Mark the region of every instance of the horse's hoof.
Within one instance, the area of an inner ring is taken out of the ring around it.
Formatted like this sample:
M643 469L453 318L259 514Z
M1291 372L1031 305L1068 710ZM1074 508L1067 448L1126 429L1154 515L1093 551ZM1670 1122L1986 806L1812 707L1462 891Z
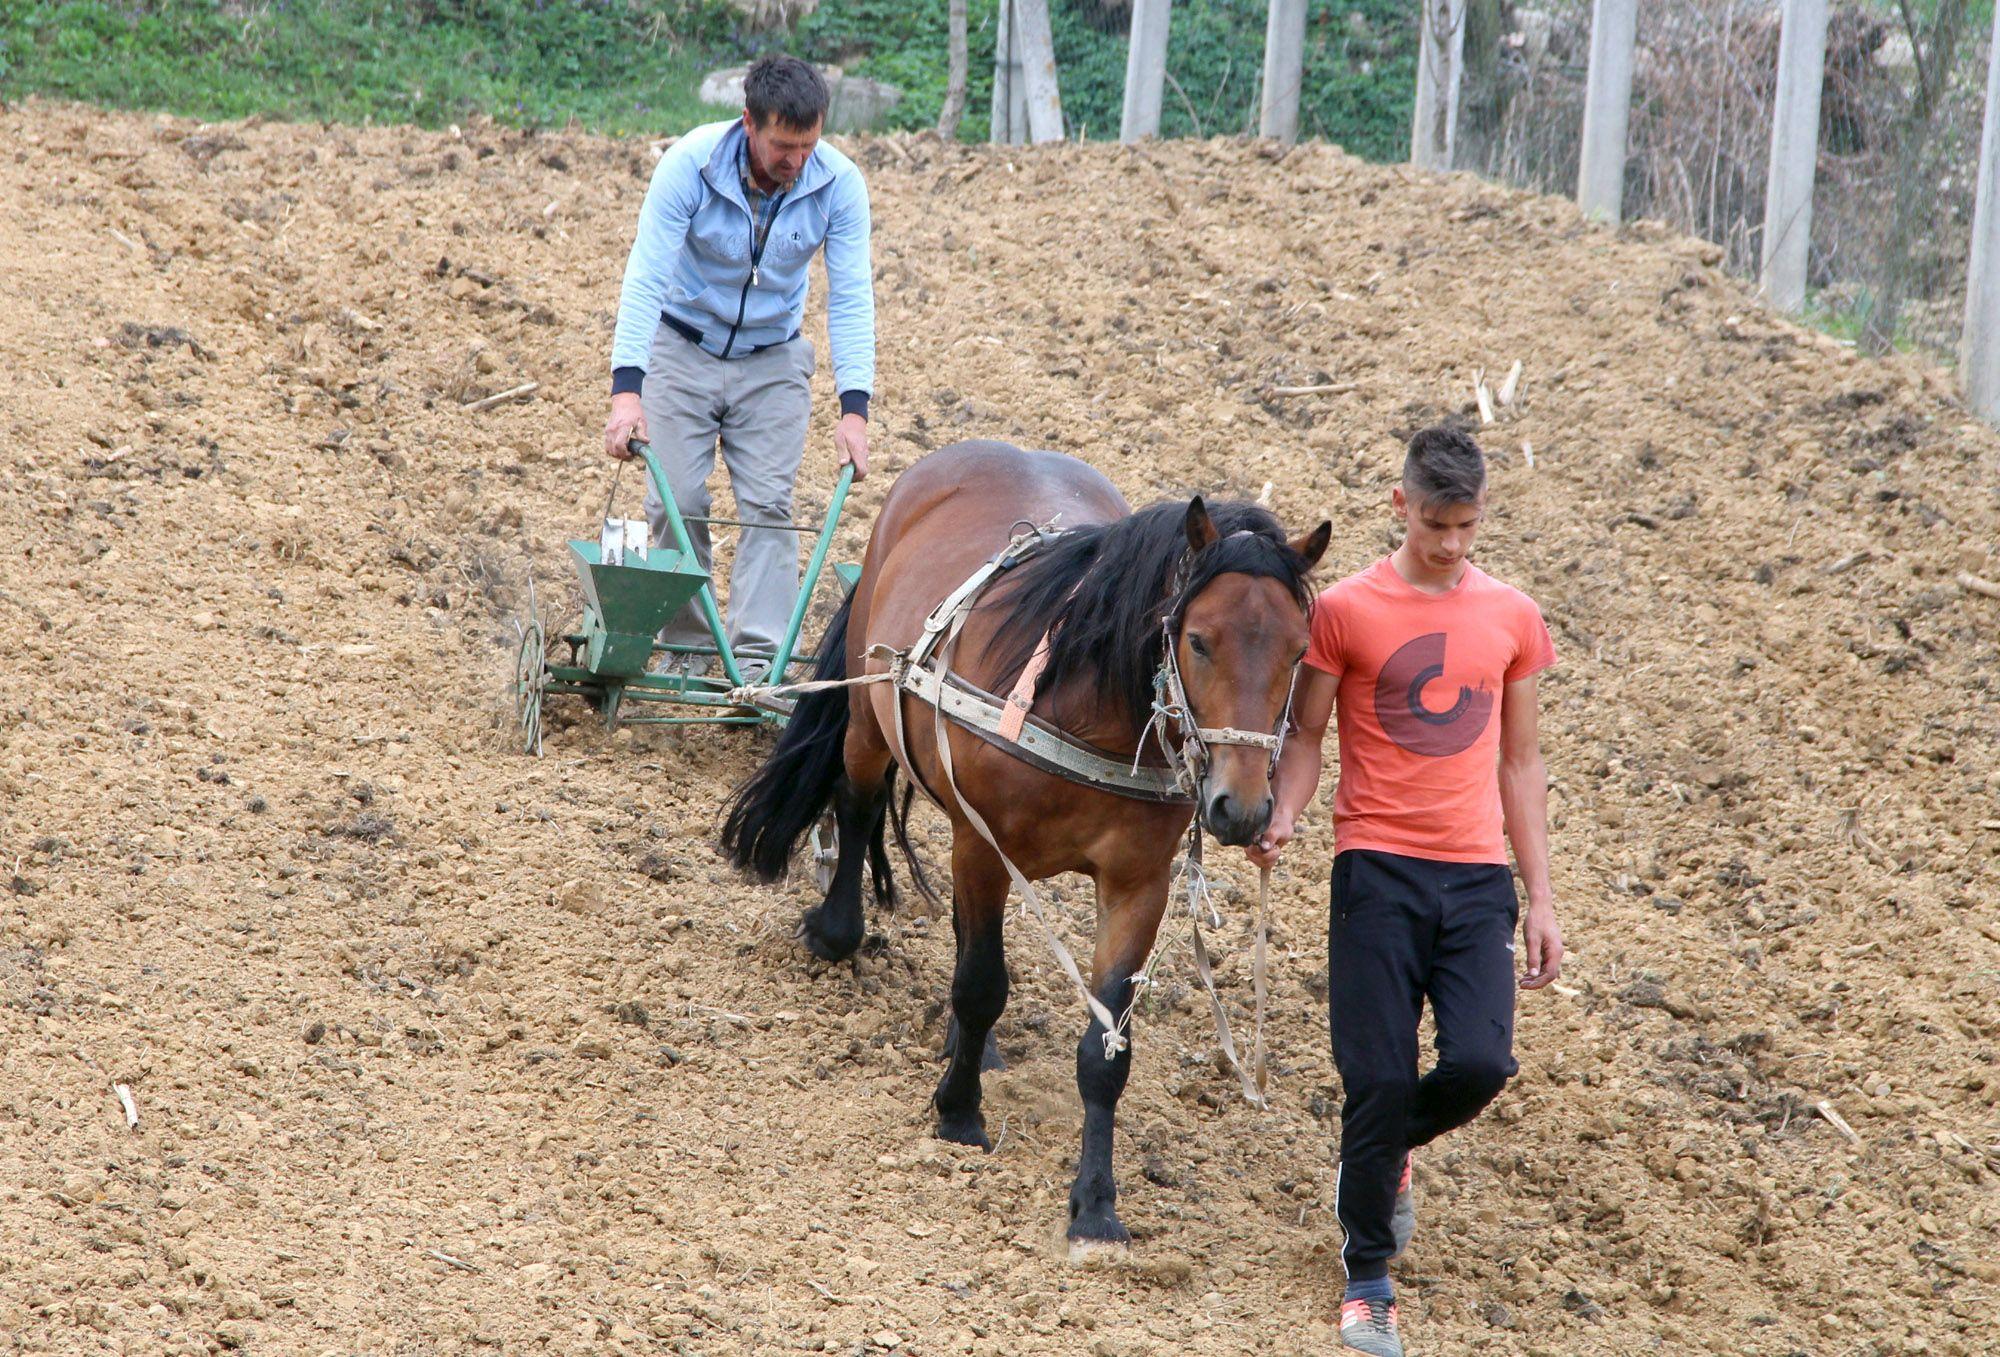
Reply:
M974 1113L954 1115L940 1113L936 1133L941 1140L975 1147L990 1153L993 1147L985 1129L983 1115Z
M1131 1237L1126 1228L1109 1208L1096 1212L1087 1211L1074 1214L1067 1230L1071 1262L1080 1261L1094 1251L1111 1250L1129 1252Z
M823 928L821 911L816 908L804 912L797 936L809 952L818 959L829 962L839 962L852 956L862 941L862 934L843 931L830 933Z
M1112 1240L1071 1238L1068 1243L1068 1260L1073 1265L1086 1265L1090 1264L1113 1265L1127 1261L1131 1256L1130 1243Z

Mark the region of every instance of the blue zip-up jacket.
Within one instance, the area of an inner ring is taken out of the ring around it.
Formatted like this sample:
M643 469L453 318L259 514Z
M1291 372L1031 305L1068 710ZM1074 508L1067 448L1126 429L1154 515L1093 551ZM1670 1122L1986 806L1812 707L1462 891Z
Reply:
M776 208L761 255L755 258L753 218L741 184L746 135L740 119L697 127L668 148L653 174L625 272L612 352L613 391L640 391L655 334L664 314L702 334L702 347L722 358L786 340L801 327L812 255L824 245L829 286L828 329L842 411L865 413L874 382L875 349L869 206L863 175L849 158L822 140Z

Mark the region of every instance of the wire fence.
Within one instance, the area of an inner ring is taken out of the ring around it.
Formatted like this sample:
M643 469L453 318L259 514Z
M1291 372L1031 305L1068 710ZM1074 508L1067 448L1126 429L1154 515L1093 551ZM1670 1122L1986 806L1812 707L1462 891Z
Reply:
M1848 2L1835 5L1829 23L1808 276L1811 319L1870 348L1919 347L1950 355L1961 325L1993 0L1922 0L1895 6ZM1624 193L1624 217L1657 219L1723 246L1728 268L1750 277L1758 272L1779 33L1777 0L1649 0L1640 6ZM1469 0L1455 167L1554 194L1575 192L1587 76L1589 0L1548 0L1535 8L1502 0Z

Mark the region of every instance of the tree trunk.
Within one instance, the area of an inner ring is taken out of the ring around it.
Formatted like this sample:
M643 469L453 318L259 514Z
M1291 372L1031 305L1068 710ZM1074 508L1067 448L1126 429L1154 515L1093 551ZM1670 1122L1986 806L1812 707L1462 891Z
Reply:
M1898 162L1904 167L1894 193L1890 228L1878 264L1875 302L1869 311L1860 337L1861 348L1872 355L1886 352L1894 345L1903 306L1910 291L1912 242L1930 215L1933 199L1924 164L1935 118L1949 85L1952 66L1967 26L1969 0L1939 0L1926 33L1921 33L1907 6L1903 11L1915 61L1917 87L1898 134Z
M1501 61L1505 25L1501 0L1470 0L1465 8L1460 111L1457 129L1455 163L1491 175L1497 166L1496 150L1504 121L1506 104L1511 91L1507 89Z
M948 141L955 140L967 101L968 67L967 0L949 0L949 56L948 87L937 129L940 137Z

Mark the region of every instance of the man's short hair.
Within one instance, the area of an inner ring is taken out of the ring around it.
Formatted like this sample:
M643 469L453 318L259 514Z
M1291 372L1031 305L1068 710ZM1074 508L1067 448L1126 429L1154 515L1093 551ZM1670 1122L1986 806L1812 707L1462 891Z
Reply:
M1404 490L1419 508L1473 503L1479 500L1487 484L1484 454L1469 434L1439 425L1419 431L1410 440L1403 471Z
M769 55L756 60L747 71L744 87L746 107L758 128L763 128L774 114L786 126L802 130L810 129L823 121L829 105L829 89L819 70L803 60L787 55Z

